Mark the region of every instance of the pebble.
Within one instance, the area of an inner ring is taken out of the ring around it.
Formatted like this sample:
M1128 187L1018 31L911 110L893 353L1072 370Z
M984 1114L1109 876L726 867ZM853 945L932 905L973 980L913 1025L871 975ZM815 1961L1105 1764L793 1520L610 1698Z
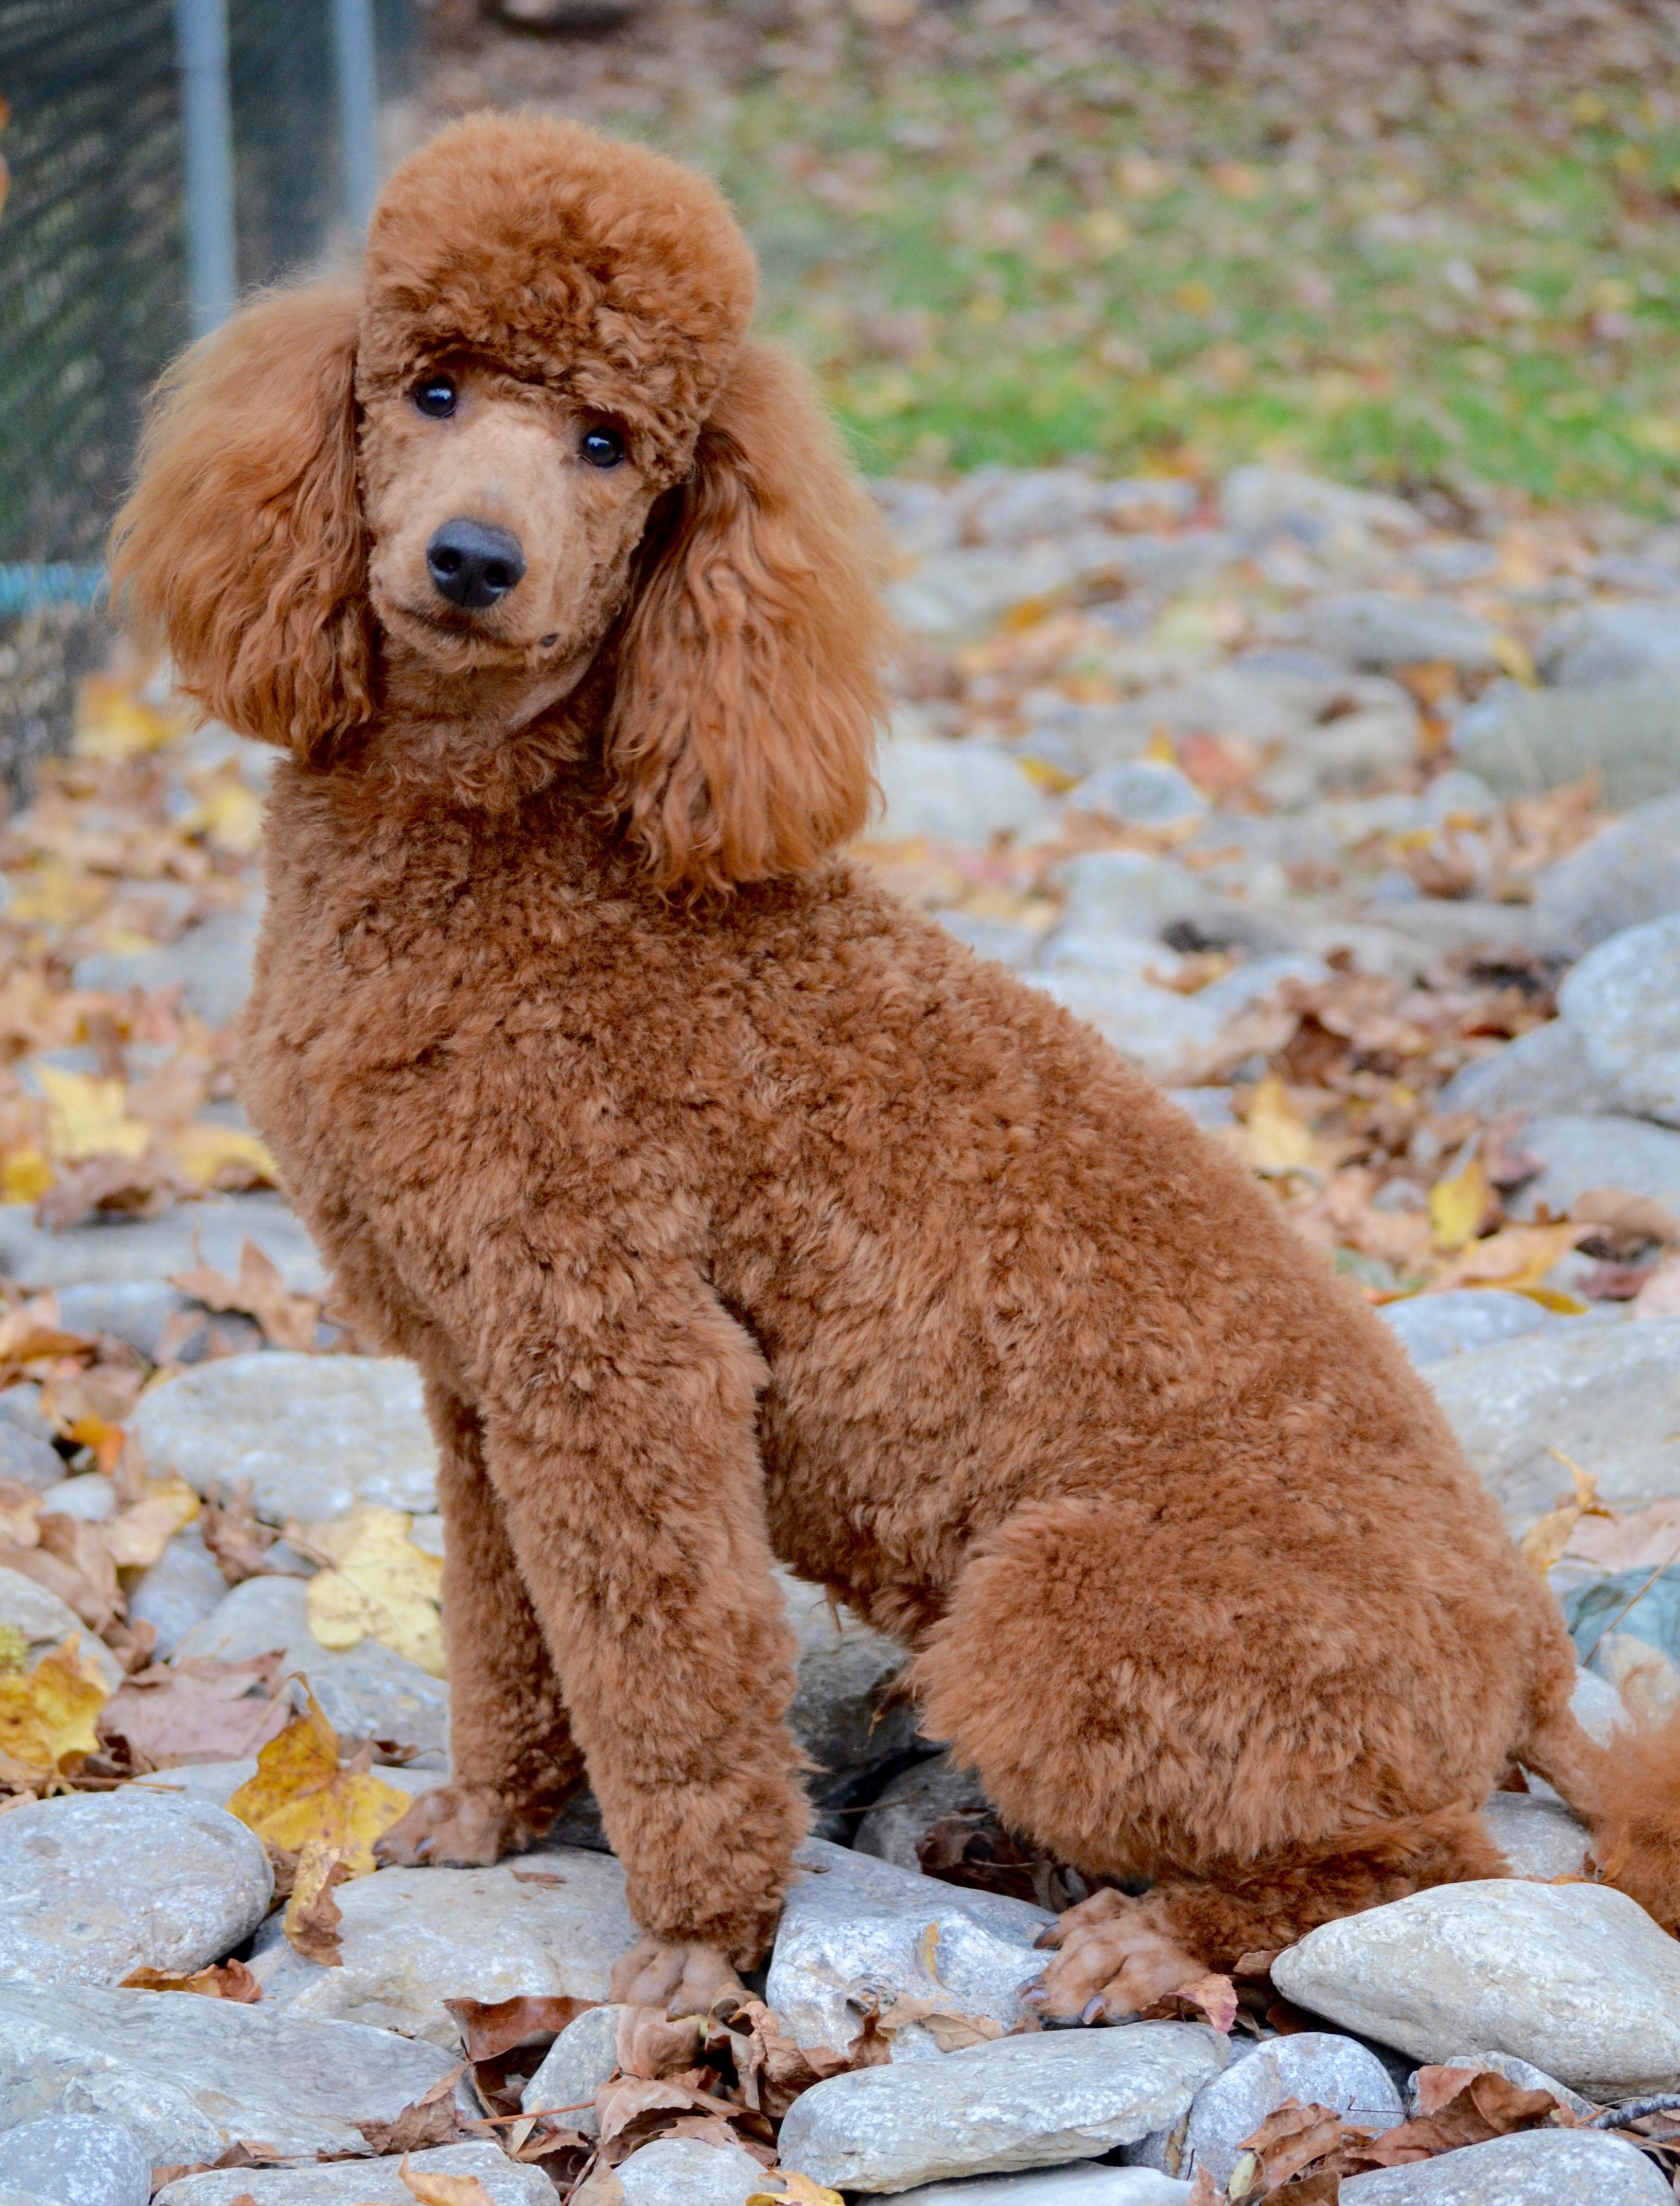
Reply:
M1647 1648L1654 1648L1672 1660L1680 1651L1680 1569L1670 1567L1653 1577L1649 1568L1631 1569L1601 1577L1571 1596L1565 1606L1565 1617L1583 1660L1605 1643L1612 1625L1615 1637L1633 1639Z
M123 2123L85 2114L61 2114L23 2123L0 2133L0 2184L36 2192L68 2206L146 2206L151 2192L151 2167L133 2131Z
M262 915L262 897L253 893L235 911L216 914L188 928L172 943L130 952L97 952L80 960L74 969L76 987L107 990L181 988L184 1005L212 1027L221 1027L238 1015L250 991L253 959Z
M187 1633L217 1610L230 1590L219 1566L204 1543L201 1529L196 1522L175 1533L157 1563L137 1575L127 1595L129 1621L151 1623L157 1631L156 1659L165 1661L171 1659Z
M58 1513L83 1522L106 1522L116 1511L117 1505L115 1482L110 1477L92 1472L69 1477L44 1490L42 1514Z
M1376 671L1411 665L1443 662L1464 673L1491 672L1498 667L1493 628L1446 599L1404 596L1385 591L1370 590L1331 594L1320 599L1307 610L1307 635L1313 647L1351 668Z
M190 1297L162 1279L138 1279L104 1283L95 1282L63 1287L57 1293L59 1317L66 1330L88 1336L107 1335L123 1341L152 1362L159 1362L164 1333L170 1321L199 1308Z
M215 2171L178 2179L156 2193L156 2206L235 2206L242 2196L259 2206L414 2206L414 2195L402 2182L396 2156L309 2167ZM413 2153L407 2162L411 2172L459 2179L474 2178L484 2186L492 2206L554 2206L555 2188L538 2167L515 2165L494 2143L486 2141L450 2145Z
M1680 2062L1680 1949L1631 1899L1606 1886L1480 1881L1435 1887L1321 1927L1276 1959L1272 1982L1296 2005L1429 2063L1466 2044L1487 2044L1530 2060L1595 2100L1612 2103L1641 2092L1671 2089Z
M998 832L1022 836L1047 826L1051 813L1042 790L1026 772L1020 758L1000 746L980 739L951 742L897 739L881 746L877 772L885 808L869 831L873 840L894 841L925 836L985 848Z
M239 2138L264 2143L287 2156L363 2154L366 2148L355 2120L390 2120L456 2066L456 2057L386 2031L344 2024L305 2022L257 2006L185 1995L0 1980L0 2130L47 2114L93 2113L122 2121L133 2131L151 2166L215 2161Z
M254 1930L271 1905L274 1880L261 1842L237 1820L216 1806L124 1788L114 1792L61 1796L15 1809L0 1819L0 1971L41 1984L112 1984L141 1965L176 1971L194 1970L222 1959Z
M741 2146L720 2145L694 2138L659 2138L630 2155L615 2169L626 2206L740 2206L754 2195L777 2188L761 2164Z
M1156 828L1181 827L1203 820L1209 809L1206 798L1178 768L1162 762L1141 759L1120 761L1086 778L1068 793L1065 802L1074 811L1094 814L1122 824Z
M0 1422L0 1478L12 1481L41 1493L63 1482L66 1467L64 1458L47 1442L8 1422ZM20 1389L8 1390L7 1398Z
M589 2007L562 2031L523 2091L521 2105L533 2113L546 2108L573 2108L565 2117L568 2125L587 2137L598 2134L598 2119L590 2101L617 2069L618 2031L622 2017L632 2011L611 2003Z
M1671 2206L1673 2191L1652 2162L1634 2147L1607 2137L1546 2130L1516 2134L1441 2155L1431 2160L1343 2179L1340 2192L1343 2206Z
M1544 1881L1582 1873L1591 1841L1590 1829L1564 1804L1531 1794L1497 1792L1484 1804L1483 1817L1491 1838L1506 1857L1514 1876Z
M885 595L895 621L906 631L956 642L983 637L997 621L1017 605L1062 592L1079 577L1078 557L1065 545L1039 543L1017 548L958 548L932 553L910 575L890 585Z
M205 1198L179 1205L158 1219L109 1219L60 1231L38 1225L33 1204L0 1204L0 1272L32 1288L65 1288L86 1283L156 1282L201 1262L236 1277L242 1241L250 1237L275 1263L291 1291L319 1296L326 1291L325 1270L302 1225L278 1194L258 1193Z
M27 1642L27 1664L31 1670L46 1654L74 1637L80 1654L96 1663L110 1691L115 1692L124 1673L110 1649L90 1632L74 1612L56 1595L21 1572L0 1566L0 1624L17 1628Z
M234 1662L271 1650L282 1653L285 1669L303 1672L342 1741L372 1738L416 1747L438 1767L448 1747L448 1687L401 1655L369 1637L346 1651L327 1650L314 1639L307 1619L307 1583L300 1578L259 1576L234 1588L210 1613L188 1631L176 1648L176 1660L205 1655Z
M176 1469L200 1493L217 1487L229 1492L249 1481L258 1516L277 1525L294 1517L306 1523L343 1517L360 1501L419 1514L437 1511L435 1445L424 1413L420 1378L413 1365L401 1359L271 1351L220 1359L166 1380L142 1397L130 1428L153 1476Z
M1421 1365L1554 1327L1566 1321L1527 1296L1496 1289L1461 1289L1415 1296L1379 1306L1377 1315L1401 1340L1414 1362Z
M1225 526L1244 535L1258 537L1282 528L1312 545L1349 528L1409 541L1423 533L1424 524L1416 510L1398 498L1361 490L1290 468L1257 462L1238 467L1226 474L1219 486L1219 510Z
M1535 650L1535 665L1546 682L1559 689L1594 690L1624 683L1671 688L1680 682L1680 604L1614 602L1593 605L1564 616L1541 635Z
M1147 2022L1118 2029L1048 2032L1004 2039L927 2061L867 2069L835 2077L801 2095L783 2122L780 2143L782 2161L823 2185L867 2192L891 2191L960 2176L1046 2167L1129 2146L1177 2123L1199 2090L1230 2059L1227 2041L1203 2024Z
M1134 2167L1097 2166L1086 2161L1052 2170L1022 2175L988 2176L938 2183L898 2194L899 2206L1188 2206L1191 2186L1153 2170Z
M1579 1034L1588 1065L1611 1089L1619 1110L1680 1127L1680 912L1616 933L1591 950L1571 970L1558 992L1558 1010Z
M885 2009L903 1993L947 2001L955 2013L995 2018L1010 2028L1021 2018L1018 1993L1046 1965L1032 1942L1052 1917L1044 1911L1010 1898L969 1891L814 1839L798 1851L801 1869L789 1891L770 1965L766 1998L799 2044L844 2049L861 2025L860 2000L873 1997ZM895 2033L894 2061L937 2061L938 2048L921 2024Z
M51 1483L63 1476L63 1458L50 1447L57 1430L41 1408L42 1387L36 1380L19 1380L0 1392L0 1431L16 1433L50 1449L57 1468L45 1476L6 1471L0 1475L21 1476L27 1484ZM0 1205L0 1215L3 1215L4 1207Z
M1517 1217L1534 1217L1543 1202L1553 1217L1567 1215L1577 1195L1589 1189L1613 1188L1650 1197L1680 1214L1680 1131L1641 1119L1611 1114L1540 1111L1523 1122L1518 1146L1543 1160L1545 1169L1512 1199L1511 1208Z
M1680 910L1680 794L1641 805L1542 873L1537 883L1531 917L1530 938L1536 952L1545 959L1570 963L1615 933Z
M250 1964L263 1986L265 2008L303 2018L366 2023L450 2048L457 2043L459 2029L442 2002L464 1997L491 2003L523 1994L606 2000L612 1964L639 1935L623 1900L623 1872L613 1857L577 1850L548 1849L483 1869L408 1868L385 1869L339 1888L343 1966L326 1968L295 1953L277 1918L264 1925L254 1941Z
M1360 2126L1385 2130L1405 2118L1401 2095L1381 2061L1355 2040L1333 2033L1309 2030L1268 2041L1227 2067L1199 2091L1190 2110L1174 2173L1192 2177L1205 2169L1218 2191L1224 2191L1239 2158L1242 2141L1259 2128L1267 2115L1288 2099L1328 2107Z
M1425 1374L1471 1462L1519 1535L1553 1506L1569 1481L1559 1452L1598 1479L1602 1499L1618 1509L1680 1494L1680 1454L1672 1444L1680 1388L1680 1318L1655 1318L1635 1324L1569 1322L1518 1339L1425 1365Z
M1459 718L1454 733L1454 749L1460 764L1479 773L1504 799L1539 793L1597 773L1604 806L1620 812L1674 792L1680 784L1680 691L1663 693L1626 683L1593 690L1533 690L1514 682L1495 683Z
M904 1650L846 1609L831 1606L825 1590L779 1570L776 1573L798 1642L795 1696L787 1717L795 1738L818 1769L811 1782L819 1799L841 1793L864 1772L912 1746L916 1736L916 1710L908 1699L893 1694L907 1658Z

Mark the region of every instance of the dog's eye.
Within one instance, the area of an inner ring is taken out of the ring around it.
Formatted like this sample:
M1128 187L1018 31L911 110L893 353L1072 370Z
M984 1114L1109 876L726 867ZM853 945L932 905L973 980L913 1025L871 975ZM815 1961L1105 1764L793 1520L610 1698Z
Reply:
M616 432L604 428L595 428L586 432L581 440L581 453L592 466L604 469L617 466L624 456L623 439Z
M414 403L423 414L434 419L446 418L454 412L457 400L456 385L446 378L435 377L417 386L413 393Z

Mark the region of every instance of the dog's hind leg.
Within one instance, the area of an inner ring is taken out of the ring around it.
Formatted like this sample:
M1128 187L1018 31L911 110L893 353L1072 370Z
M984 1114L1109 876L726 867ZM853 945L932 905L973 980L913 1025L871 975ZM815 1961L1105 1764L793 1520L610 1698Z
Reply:
M914 1670L926 1729L974 1768L1005 1823L1092 1878L1153 1884L1141 1900L1105 1890L1064 1918L1046 1986L1049 2012L1080 2013L1094 1999L1129 2012L1200 1974L1293 1941L1315 1924L1431 1884L1504 1873L1477 1813L1523 1728L1531 1594L1507 1541L1463 1531L1463 1570L1367 1530L1303 1559L1288 1543L1307 1536L1285 1494L1269 1494L1239 1534L1158 1488L1148 1502L1117 1492L1030 1503L978 1544Z
M456 1865L489 1863L540 1836L583 1777L583 1758L572 1738L557 1674L512 1552L499 1500L486 1471L480 1420L469 1403L433 1382L426 1387L427 1409L438 1443L439 1498L446 1527L443 1611L450 1677L452 1781L422 1798L380 1843L381 1858L392 1862Z

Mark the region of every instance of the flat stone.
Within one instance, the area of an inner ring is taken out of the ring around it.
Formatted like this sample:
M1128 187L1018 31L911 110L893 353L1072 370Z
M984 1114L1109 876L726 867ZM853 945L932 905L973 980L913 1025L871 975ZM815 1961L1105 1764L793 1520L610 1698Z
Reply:
M881 1788L867 1814L858 1820L855 1851L885 1861L917 1876L921 1874L917 1846L932 1823L944 1815L983 1810L988 1804L978 1774L955 1765L943 1754L920 1761L898 1774Z
M63 1796L16 1808L0 1819L0 1975L15 1975L41 1984L113 1984L140 1966L190 1971L222 1959L251 1934L271 1905L274 1880L261 1842L233 1816L214 1806L126 1789L109 1793Z
M1083 854L1057 867L1051 879L1065 898L1059 933L1067 936L1115 934L1142 940L1191 938L1196 948L1239 947L1259 955L1296 949L1275 921L1254 914L1234 899L1220 896L1182 866L1144 853L1107 850Z
M1680 684L1680 605L1621 602L1594 605L1561 617L1543 633L1535 649L1536 665L1546 681L1558 688L1596 690L1626 683L1668 687Z
M924 836L986 849L995 833L1022 834L1043 826L1051 815L1043 790L1026 772L1018 756L982 738L956 742L896 740L882 745L876 769L885 809L868 832L873 839L897 840Z
M960 503L968 530L977 540L986 543L1018 543L1040 536L1062 534L1088 525L1100 515L1104 484L1082 469L1063 468L976 470L966 484Z
M134 952L97 952L80 960L74 969L75 987L104 990L181 988L184 1005L211 1026L222 1027L238 1014L250 992L253 959L262 914L261 898L253 896L238 911L218 913L187 929L171 943Z
M1425 1374L1472 1463L1519 1535L1554 1505L1570 1476L1557 1458L1559 1452L1598 1479L1602 1499L1621 1509L1680 1494L1680 1457L1672 1442L1680 1392L1680 1318L1657 1318L1630 1325L1576 1322L1426 1365Z
M1500 1290L1457 1289L1434 1294L1422 1294L1380 1306L1376 1314L1401 1340L1414 1362L1421 1365L1555 1327L1568 1321L1526 1296Z
M1577 1196L1589 1189L1613 1188L1650 1197L1680 1214L1680 1132L1640 1118L1606 1112L1540 1112L1524 1121L1517 1145L1544 1160L1546 1169L1513 1196L1511 1207L1517 1217L1532 1218L1543 1203L1554 1217L1567 1215Z
M1345 2206L1669 2206L1673 2191L1652 2162L1635 2148L1611 2137L1547 2130L1516 2134L1442 2155L1428 2161L1343 2179L1340 2196Z
M214 2161L239 2139L264 2143L289 2157L366 2153L356 2120L390 2120L458 2065L456 2057L386 2031L332 2022L305 2022L263 2007L181 1995L0 1980L0 2130L48 2114L93 2113L122 2121L133 2131L151 2166Z
M1680 688L1664 693L1627 683L1592 690L1533 690L1513 682L1495 684L1457 721L1453 743L1459 763L1480 774L1504 798L1538 793L1598 773L1605 806L1623 811L1680 789Z
M1156 827L1183 826L1202 820L1208 811L1208 801L1181 770L1164 762L1142 759L1119 761L1082 780L1064 799L1069 808L1105 817L1123 824Z
M741 2206L755 2193L777 2187L761 2164L739 2145L718 2145L696 2138L656 2139L619 2164L616 2170L626 2206Z
M176 1469L200 1492L250 1482L258 1514L270 1523L322 1521L347 1514L359 1501L419 1514L437 1511L435 1443L424 1414L420 1380L413 1365L402 1359L270 1352L220 1359L170 1379L142 1397L130 1427L154 1476Z
M0 2134L0 2184L37 2191L67 2206L146 2206L151 2192L151 2167L133 2132L125 2124L90 2115L64 2114L23 2123Z
M305 1959L291 1948L277 1920L265 1924L254 1942L251 1965L263 1986L265 2007L303 2018L354 2021L397 2030L449 2048L458 2042L458 2028L442 2002L465 1997L491 2003L524 1994L606 2000L612 1964L639 1935L623 1900L623 1870L612 1857L582 1851L545 1848L540 1855L476 1869L389 1869L339 1888L343 1966L329 1968ZM562 1878L558 1886L530 1880Z
M0 1567L0 1623L20 1630L27 1643L27 1665L32 1670L46 1654L63 1646L67 1639L76 1638L80 1652L97 1665L110 1690L115 1692L124 1674L112 1653L59 1597L21 1572Z
M1308 2031L1269 2041L1230 2065L1203 2087L1192 2104L1177 2173L1189 2177L1206 2170L1218 2192L1224 2193L1240 2155L1240 2144L1286 2099L1327 2107L1361 2126L1386 2130L1405 2118L1402 2096L1379 2060L1355 2040L1330 2032Z
M844 2049L861 2025L861 2001L873 1998L885 2009L901 1994L940 2000L959 2014L992 2018L1010 2027L1021 2018L1018 1991L1046 1965L1032 1942L1053 1917L1034 1906L1004 1896L972 1892L814 1839L802 1846L774 1945L765 1998L800 2044ZM932 2039L920 2024L895 2033L894 2061L928 2061L940 2057Z
M150 1361L158 1362L164 1329L171 1320L198 1307L191 1298L164 1280L138 1279L110 1282L90 1282L63 1288L57 1295L60 1320L67 1330L89 1336L108 1335L127 1343Z
M783 2125L779 2149L783 2163L833 2187L873 2194L961 2176L1051 2167L1129 2146L1176 2124L1197 2093L1229 2060L1227 2041L1202 2024L1147 2022L1119 2028L1008 2037L932 2060L853 2072L817 2085L797 2099Z
M825 1590L779 1570L776 1572L799 1643L795 1697L787 1719L797 1743L823 1774L812 1780L818 1797L827 1798L874 1766L910 1747L916 1738L916 1711L907 1697L894 1697L894 1688L909 1657L903 1649L866 1625L850 1611L831 1604Z
M1554 961L1572 962L1617 933L1680 910L1680 794L1640 806L1539 876L1531 916L1530 938L1538 955Z
M114 1480L94 1471L71 1476L43 1491L43 1514L59 1513L85 1522L105 1522L116 1513L117 1502Z
M1272 1973L1278 1988L1300 2006L1430 2063L1469 2042L1512 2052L1604 2103L1671 2087L1680 2064L1680 1949L1631 1899L1609 1887L1500 1881L1441 1886L1323 1926L1278 1958Z
M80 1284L162 1280L200 1261L236 1277L242 1240L252 1238L279 1268L290 1291L320 1296L326 1287L325 1268L301 1224L278 1194L259 1192L235 1195L211 1195L180 1205L155 1219L108 1219L60 1232L37 1225L33 1204L0 1204L0 1271L27 1286L64 1288ZM202 1255L193 1254L195 1235Z
M631 2010L612 2004L602 2004L581 2013L559 2036L523 2091L521 2105L530 2112L555 2108L573 2108L565 2117L567 2124L587 2136L596 2136L599 2123L590 2100L617 2070L618 2032L622 2018Z
M329 1650L314 1639L307 1618L307 1583L300 1578L262 1577L244 1581L177 1643L176 1659L202 1655L234 1662L270 1650L282 1653L286 1668L306 1672L324 1711L343 1739L378 1738L415 1747L431 1756L446 1755L448 1740L448 1686L401 1655L368 1637L346 1651Z
M157 1631L156 1658L170 1660L187 1634L222 1605L230 1589L216 1560L206 1548L196 1522L175 1533L158 1562L139 1574L127 1594L130 1622L150 1622Z
M1018 548L974 547L938 552L926 557L912 575L891 584L885 594L895 621L905 630L954 642L984 635L996 621L1017 605L1066 590L1079 576L1079 560L1064 545L1040 542Z
M1464 611L1450 599L1404 596L1381 590L1336 593L1308 605L1307 634L1314 647L1352 668L1376 671L1415 664L1446 663L1464 672L1487 672L1496 670L1495 632L1488 623Z
M397 2156L294 2168L214 2171L178 2179L156 2193L156 2206L235 2206L241 2197L249 2197L259 2206L414 2206L414 2195L402 2181ZM555 2188L537 2166L517 2166L494 2143L486 2141L456 2144L412 2153L407 2162L411 2173L477 2179L495 2206L553 2206Z
M1442 1089L1438 1107L1447 1113L1468 1109L1489 1120L1513 1109L1559 1114L1592 1114L1613 1109L1613 1088L1589 1069L1580 1034L1566 1021L1554 1017L1462 1068Z
M21 1430L10 1422L0 1422L0 1478L13 1481L41 1493L63 1481L66 1467L64 1458L47 1442Z
M1191 2186L1152 2169L1092 2165L1088 2162L1023 2175L986 2176L922 2186L898 2194L902 2206L1188 2206Z
M1591 950L1569 974L1558 993L1558 1010L1579 1035L1588 1064L1594 1075L1610 1087L1620 1111L1680 1127L1680 912L1620 932Z
M1514 1876L1546 1881L1582 1873L1592 1839L1589 1829L1564 1804L1529 1794L1498 1792L1483 1804L1483 1818L1493 1842L1506 1857Z

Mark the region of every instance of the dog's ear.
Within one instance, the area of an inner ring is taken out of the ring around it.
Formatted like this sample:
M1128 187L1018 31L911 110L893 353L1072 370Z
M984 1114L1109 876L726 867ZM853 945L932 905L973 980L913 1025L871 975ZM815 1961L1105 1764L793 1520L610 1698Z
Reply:
M356 481L354 372L359 307L354 292L325 287L262 297L191 349L160 384L142 447L139 481L112 529L111 592L138 635L168 644L182 688L238 731L319 759L338 735L366 720L372 706L373 643L366 599L366 556Z
M872 761L886 623L876 592L877 525L801 370L775 349L747 345L698 441L693 472L651 528L637 587L621 637L605 757L629 830L658 885L718 888L806 869L862 825L873 791Z

